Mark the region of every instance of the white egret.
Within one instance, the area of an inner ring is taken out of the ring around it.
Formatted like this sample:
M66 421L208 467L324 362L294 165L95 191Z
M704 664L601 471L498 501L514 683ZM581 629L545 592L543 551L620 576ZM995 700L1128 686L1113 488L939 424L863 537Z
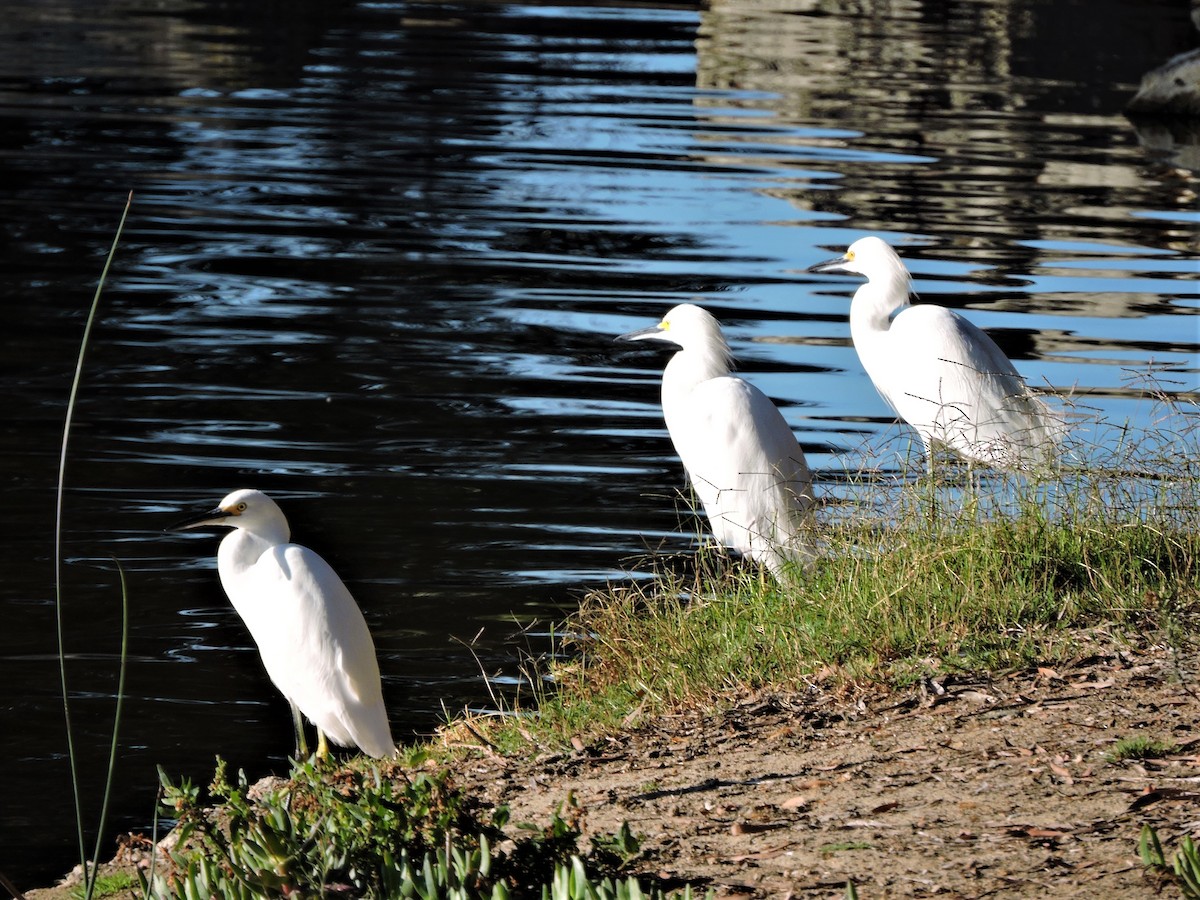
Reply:
M226 526L234 529L222 539L218 553L218 571L223 588L253 637L268 675L292 706L300 755L307 755L301 712L318 727L318 757L328 755L326 737L343 746L356 746L372 757L383 758L396 752L382 698L381 681L373 642L361 612L347 588L328 563L310 549L289 542L290 528L279 506L260 490L242 489L226 495L217 508L177 523L171 530L210 526Z
M876 236L856 240L841 257L814 265L807 271L850 273L866 276L867 280L854 294L850 311L851 334L858 356L875 386L894 412L920 434L931 468L933 447L943 446L969 459L1004 468L1028 468L1051 461L1062 430L1061 419L1031 391L1009 360L987 334L955 312L937 305L910 305L910 274L892 247Z
M662 407L669 434L717 539L778 575L788 558L802 558L809 553L803 534L804 521L813 504L811 476L801 447L777 408L759 389L731 373L731 355L716 318L698 306L685 304L673 307L657 325L618 337L622 341L650 340L675 344L679 349L665 366L662 385Z

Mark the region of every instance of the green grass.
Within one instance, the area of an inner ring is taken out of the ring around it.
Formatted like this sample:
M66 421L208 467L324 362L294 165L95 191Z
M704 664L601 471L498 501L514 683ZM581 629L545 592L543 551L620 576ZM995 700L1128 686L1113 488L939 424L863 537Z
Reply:
M129 892L138 887L138 880L126 872L116 872L118 873L97 875L94 879L91 896L95 898L102 898ZM76 900L85 900L88 894L88 890L84 885L73 887L69 892L70 896Z
M1106 755L1107 759L1111 762L1119 762L1127 760L1142 760L1163 758L1177 752L1178 747L1174 744L1153 739L1145 735L1136 735L1131 737L1120 739Z
M1086 648L1188 643L1197 632L1200 609L1200 444L1195 411L1164 405L1153 435L1132 436L1119 428L1104 460L1090 447L1088 467L1072 461L1084 455L1069 449L1061 470L1037 475L988 473L977 486L963 468L940 466L934 478L854 473L836 486L836 501L825 504L817 529L823 552L813 564L793 570L782 582L703 549L688 566L652 559L653 576L589 594L561 630L565 637L555 661L531 674L530 683L555 685L534 697L536 716L474 722L497 747L513 749L528 740L566 742L571 736L621 729L649 713L721 703L750 690L804 691L811 684L838 691L869 682L901 686L934 673L1008 671L1068 660ZM1095 422L1089 434L1105 433Z

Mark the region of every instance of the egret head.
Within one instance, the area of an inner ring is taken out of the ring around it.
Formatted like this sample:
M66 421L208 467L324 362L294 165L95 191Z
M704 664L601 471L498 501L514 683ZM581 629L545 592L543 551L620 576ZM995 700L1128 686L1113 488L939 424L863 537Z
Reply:
M168 530L177 531L200 527L223 526L242 529L264 537L282 534L281 542L288 540L288 527L285 517L275 502L261 491L250 489L241 489L226 495L216 508L195 515L173 525Z
M842 256L809 267L808 271L812 273L846 273L863 275L870 281L887 281L899 278L907 281L909 277L907 270L899 257L890 245L878 237L868 236L855 241Z
M726 359L729 354L728 347L717 320L705 310L693 304L682 304L673 308L654 326L619 336L616 340L621 341L651 340L674 344L684 350L714 351Z

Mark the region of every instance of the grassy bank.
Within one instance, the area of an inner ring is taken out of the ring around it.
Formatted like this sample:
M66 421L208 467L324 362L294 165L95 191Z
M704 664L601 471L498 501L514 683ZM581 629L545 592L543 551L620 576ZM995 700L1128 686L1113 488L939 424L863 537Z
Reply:
M837 690L873 682L895 687L953 671L996 672L1068 659L1094 644L1184 643L1196 635L1200 612L1200 438L1194 411L1163 403L1155 432L1134 437L1121 429L1105 429L1111 442L1103 460L1092 450L1085 465L1081 447L1067 448L1062 469L1032 474L981 473L941 460L932 475L857 473L834 487L816 528L822 555L778 582L709 548L679 565L659 559L646 577L590 594L563 627L562 652L529 682L554 688L535 692L533 718L472 722L495 745L515 749L524 742L563 742L575 735L625 727L647 714L721 702L746 691L767 689L793 693L814 685Z
M832 486L816 527L821 556L776 581L709 548L683 559L656 559L631 580L591 594L560 628L562 638L552 661L530 661L532 693L518 699L513 715L468 717L449 723L433 743L392 764L357 762L340 769L303 766L251 797L251 786L221 769L207 792L165 778L167 808L181 838L173 859L148 876L156 897L318 896L334 889L350 897L633 897L687 892L686 887L631 878L639 837L622 828L612 833L584 832L581 813L567 801L546 820L513 825L504 806L488 806L455 788L454 766L477 755L515 754L526 757L624 730L670 711L719 708L752 692L854 694L957 673L1017 671L1057 664L1102 648L1190 645L1200 627L1200 462L1194 416L1173 407L1159 420L1170 432L1117 444L1105 463L1071 464L1053 472L1012 475L971 472L951 462L938 463L934 475L858 472Z

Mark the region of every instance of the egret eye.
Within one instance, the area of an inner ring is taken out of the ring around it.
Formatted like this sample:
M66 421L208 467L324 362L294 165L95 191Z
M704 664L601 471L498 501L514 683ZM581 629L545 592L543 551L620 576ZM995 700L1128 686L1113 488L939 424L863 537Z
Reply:
M245 511L247 508L246 502L240 502L235 506L236 511L240 513Z
M855 257L855 252L852 250L848 250L845 255L845 259L850 262L854 261Z

